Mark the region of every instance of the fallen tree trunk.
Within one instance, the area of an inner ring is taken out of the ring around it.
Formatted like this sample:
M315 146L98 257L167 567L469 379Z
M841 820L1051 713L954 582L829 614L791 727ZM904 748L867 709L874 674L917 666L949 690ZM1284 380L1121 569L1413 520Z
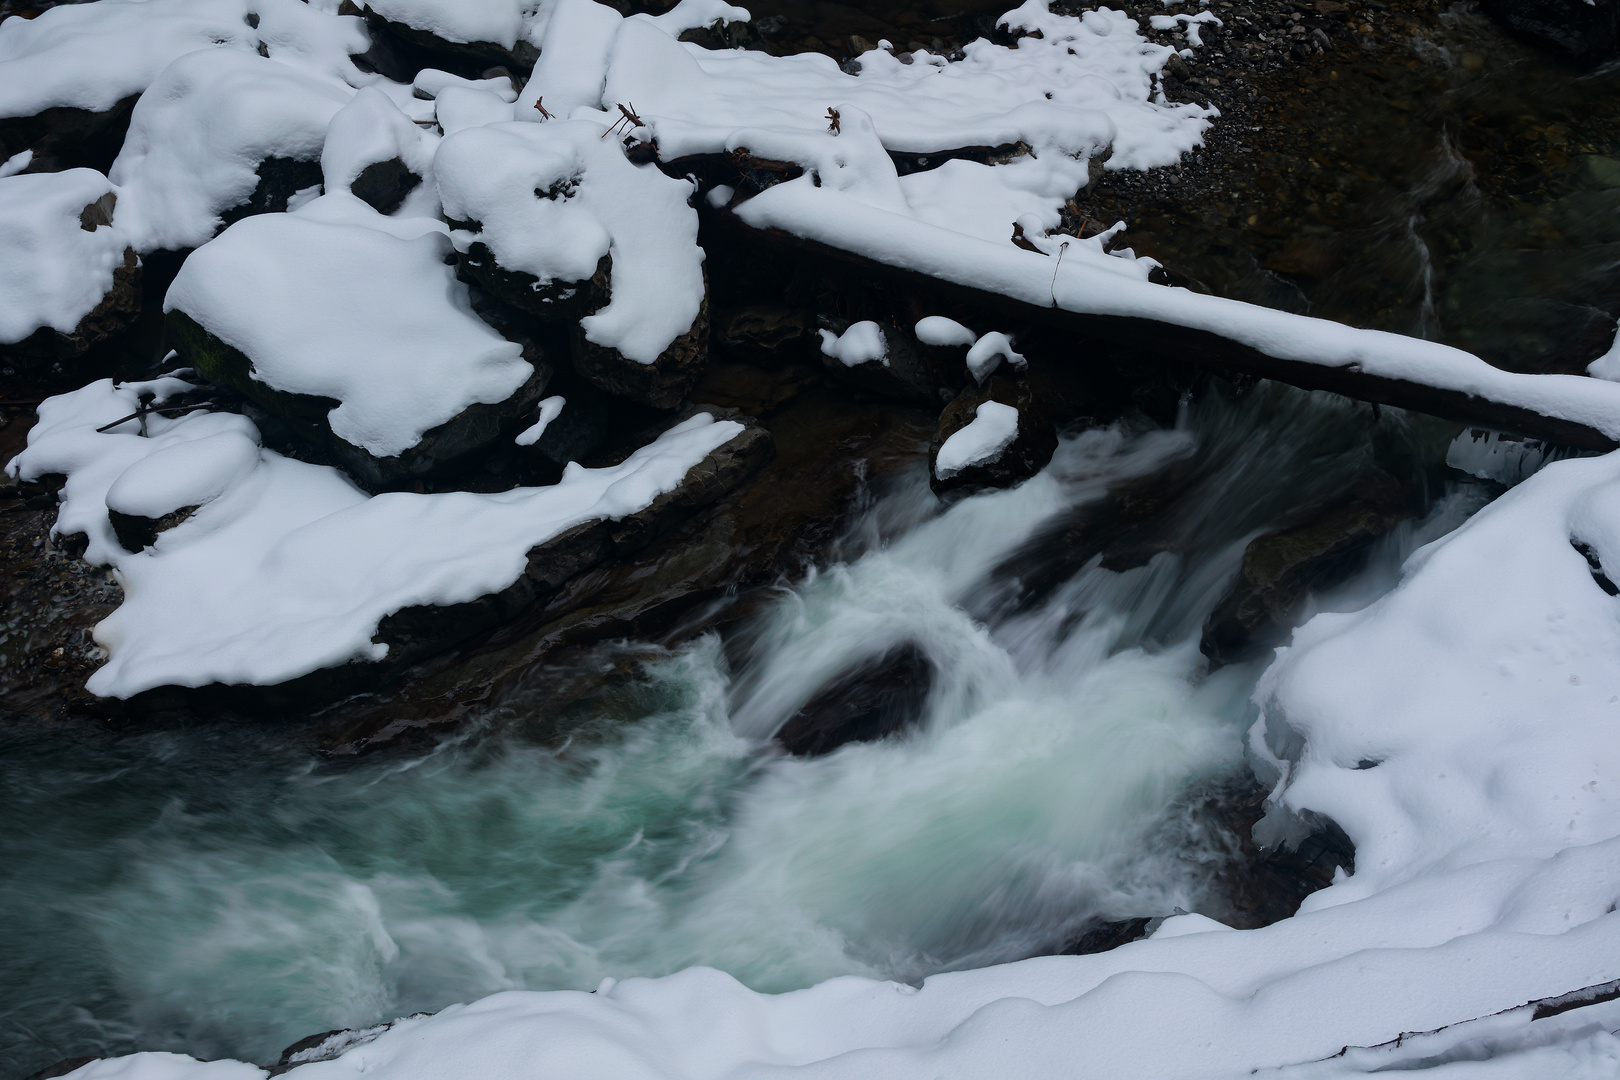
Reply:
M1371 403L1416 411L1458 422L1587 450L1606 451L1620 447L1620 415L1604 426L1567 416L1553 415L1523 403L1365 370L1356 361L1334 364L1270 355L1253 346L1209 330L1141 316L1075 312L940 278L916 269L773 228L757 228L743 221L732 209L703 208L704 243L736 244L775 256L816 260L847 273L851 270L935 297L942 313L980 312L1082 338L1096 339L1187 361L1221 373L1275 380L1309 390L1322 390ZM1517 380L1578 379L1574 376L1512 375ZM1592 379L1593 390L1608 385Z

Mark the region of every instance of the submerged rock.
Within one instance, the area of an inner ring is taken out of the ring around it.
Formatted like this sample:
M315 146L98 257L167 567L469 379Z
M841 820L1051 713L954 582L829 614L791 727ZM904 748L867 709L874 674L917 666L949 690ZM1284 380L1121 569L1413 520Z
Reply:
M935 664L915 642L905 642L875 657L868 657L824 687L780 728L775 739L794 756L820 756L848 743L877 741L913 726L920 721L937 672Z
M1247 546L1238 576L1205 622L1200 642L1201 651L1218 665L1255 659L1284 641L1297 620L1309 592L1339 584L1359 570L1373 543L1413 513L1411 502L1393 478L1383 476L1360 485L1348 499L1322 509L1301 524L1258 537Z

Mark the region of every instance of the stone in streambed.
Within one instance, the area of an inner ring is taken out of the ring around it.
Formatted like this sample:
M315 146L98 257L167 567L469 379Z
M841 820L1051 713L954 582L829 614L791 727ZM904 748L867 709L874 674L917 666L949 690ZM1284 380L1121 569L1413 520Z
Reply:
M848 743L877 741L913 726L920 721L938 669L918 644L906 641L875 657L868 657L831 682L800 709L777 731L776 740L794 756L820 756Z
M939 496L990 488L1006 488L1032 476L1049 463L1058 443L1050 402L1032 392L1030 380L991 374L984 385L966 388L942 411L930 449L930 484ZM984 438L977 438L981 428L986 429ZM964 448L961 444L965 439L973 444ZM988 439L1000 431L1001 439Z
M71 361L126 332L141 310L141 269L140 262L111 223L117 200L109 180L90 169L76 169L61 173L18 175L0 179L0 295L7 297L0 314L0 363L16 373Z
M1347 500L1322 509L1302 524L1258 537L1247 546L1238 576L1204 624L1200 645L1201 651L1218 665L1256 659L1284 641L1297 620L1308 593L1344 582L1361 567L1373 543L1413 513L1409 499L1392 477L1381 476L1358 486Z
M543 319L573 323L571 355L576 372L606 392L663 410L679 405L708 363L707 283L689 182L667 178L654 165L633 163L618 140L604 140L601 125L586 121L553 121L499 123L456 131L441 142L433 164L441 200L452 227L460 274L503 301Z
M440 233L402 239L379 227L383 220L350 195L329 195L300 214L266 215L243 220L188 258L165 299L166 327L172 345L211 381L252 400L367 486L386 487L414 477L441 474L511 434L545 390L550 370L543 358L504 338L474 314L466 291L443 260L450 246Z

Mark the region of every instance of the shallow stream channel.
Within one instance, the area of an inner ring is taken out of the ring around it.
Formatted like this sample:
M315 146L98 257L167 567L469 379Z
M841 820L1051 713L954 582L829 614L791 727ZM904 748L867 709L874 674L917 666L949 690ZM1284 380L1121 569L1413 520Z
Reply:
M1327 822L1297 852L1265 853L1251 837L1268 787L1246 751L1255 682L1289 629L1317 610L1355 610L1393 588L1407 554L1460 525L1518 474L1468 465L1459 425L1277 385L1203 378L1169 400L1064 431L1050 466L1018 486L942 501L929 489L926 432L886 435L885 460L805 565L750 594L744 610L700 633L593 642L456 710L456 722L365 755L318 750L292 724L260 720L21 723L0 732L0 1077L18 1080L63 1058L159 1050L270 1063L293 1041L518 988L593 990L605 980L714 965L761 991L787 991L846 973L917 982L933 973L1120 944L1181 910L1249 928L1282 919L1354 857ZM1199 290L1458 343L1521 370L1576 371L1607 346L1619 297L1620 136L1613 75L1537 56L1466 7L1318 1L1312 5L1216 3L1219 76L1190 72L1177 90L1224 109L1205 149L1180 168L1105 180L1071 206L1082 233L1130 217L1133 241ZM757 6L770 49L849 54L849 36L904 35L949 48L1006 4L843 6L798 2ZM1228 597L1258 536L1306 534L1332 517L1357 538L1268 613L1281 637L1222 637L1236 614ZM1304 52L1243 50L1244 26L1277 27ZM432 685L456 684L453 660Z

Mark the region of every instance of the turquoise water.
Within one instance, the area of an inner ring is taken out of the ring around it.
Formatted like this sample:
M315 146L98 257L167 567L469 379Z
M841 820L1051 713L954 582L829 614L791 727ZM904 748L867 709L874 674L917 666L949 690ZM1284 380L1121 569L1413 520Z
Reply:
M1380 444L1411 465L1429 444L1388 410L1374 432L1367 407L1277 389L1229 405L1215 398L1174 432L1094 431L1066 438L1051 468L1015 491L978 495L942 512L918 470L882 494L847 538L844 558L790 589L728 651L715 636L660 654L564 710L538 692L512 699L433 752L340 764L313 758L286 730L238 725L116 736L89 731L3 736L0 761L0 1074L17 1077L63 1056L157 1049L267 1061L296 1038L515 988L594 988L602 979L714 964L760 989L784 990L847 972L916 981L934 971L1003 961L1059 948L1090 920L1213 907L1212 883L1230 864L1233 837L1187 811L1189 791L1239 773L1255 666L1205 676L1196 633L1250 537L1284 509L1340 487ZM1109 484L1193 460L1201 477L1175 507L1176 549L1120 574L1086 563L1033 603L1007 607L1004 559ZM805 760L783 757L768 740L777 727L838 672L901 641L914 642L939 668L920 727L905 736ZM1338 604L1358 604L1387 586L1403 551L1458 521L1472 503L1453 497L1421 528L1404 529Z

